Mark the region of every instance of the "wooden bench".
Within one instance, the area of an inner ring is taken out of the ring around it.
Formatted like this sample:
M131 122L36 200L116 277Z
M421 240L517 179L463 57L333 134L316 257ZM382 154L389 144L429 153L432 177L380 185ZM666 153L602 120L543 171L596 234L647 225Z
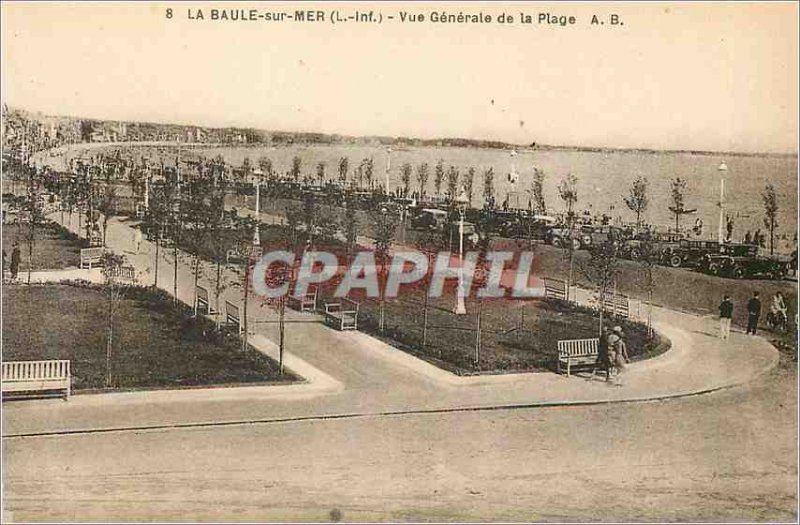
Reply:
M317 303L317 291L315 290L310 292L306 292L303 296L297 297L292 295L288 296L288 305L293 308L302 312L312 312L316 311Z
M598 350L599 338L590 338L592 339L558 340L558 354L557 369L558 373L562 373L563 367L566 367L566 374L569 378L573 366L595 366L598 356Z
M325 323L340 330L353 330L357 329L358 314L359 308L359 303L342 297L338 302L325 303Z
M134 266L122 266L115 269L111 272L111 277L115 280L119 282L130 284L134 284L136 281L136 274Z
M197 313L204 315L214 315L218 312L211 306L210 302L208 290L200 286L196 286L196 296L195 305Z
M100 265L105 254L105 248L99 247L94 247L92 248L85 248L80 250L80 263L79 267L82 269L87 268L92 270L92 265Z
M613 295L609 294L604 298L604 309L614 315L621 318L628 319L630 314L630 302L628 296L620 294Z
M545 290L545 297L550 298L554 298L563 300L567 300L566 286L566 282L562 280L546 278L544 278Z
M239 312L239 307L232 303L226 300L225 305L225 311L226 315L224 325L224 329L235 329L240 334L242 330L241 325L241 320Z
M63 390L65 399L69 399L71 392L70 360L45 360L43 361L8 361L2 363L2 392L28 392L58 390Z

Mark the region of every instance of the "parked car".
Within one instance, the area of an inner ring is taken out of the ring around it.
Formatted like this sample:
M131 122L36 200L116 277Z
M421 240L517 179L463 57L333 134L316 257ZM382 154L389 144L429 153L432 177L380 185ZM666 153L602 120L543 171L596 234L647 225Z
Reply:
M662 251L661 258L662 264L668 265L675 268L682 267L697 267L701 265L705 256L711 254L720 253L720 244L718 241L706 240L693 240L683 239L675 246L669 246Z
M446 211L437 209L426 208L420 209L411 208L409 211L409 224L412 229L419 230L442 230L447 222L448 215Z
M784 279L791 270L791 257L758 255L758 246L750 245L723 245L719 254L710 254L705 257L702 268L705 272L719 276L736 278L759 277L768 277L774 279Z
M654 254L661 254L669 248L677 247L684 237L682 234L670 233L651 233L647 232L638 234L629 239L621 242L619 250L619 256L633 260L638 260L644 252L648 251Z
M557 247L564 247L571 243L573 249L587 249L592 246L608 241L621 241L622 237L622 230L616 227L607 225L583 225L570 228L563 226L559 226L551 228L545 233L545 242Z

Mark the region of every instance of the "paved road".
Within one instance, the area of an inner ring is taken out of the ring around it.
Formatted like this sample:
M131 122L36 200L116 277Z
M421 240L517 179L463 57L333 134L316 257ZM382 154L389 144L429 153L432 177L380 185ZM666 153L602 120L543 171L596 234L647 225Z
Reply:
M702 396L652 403L369 418L147 432L4 440L6 507L18 520L324 521L337 514L350 521L455 520L614 520L793 521L797 519L796 373L785 366L749 385Z

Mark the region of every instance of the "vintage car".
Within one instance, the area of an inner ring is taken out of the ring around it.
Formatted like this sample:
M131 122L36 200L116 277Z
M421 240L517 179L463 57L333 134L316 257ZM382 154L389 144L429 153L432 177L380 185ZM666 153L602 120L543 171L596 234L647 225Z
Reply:
M621 257L636 260L640 259L643 253L661 254L669 248L677 247L684 237L682 234L670 233L651 233L647 232L634 235L633 237L621 242L618 253Z
M736 278L759 277L766 277L774 279L784 279L791 269L791 257L758 255L758 247L753 245L736 245L723 245L719 254L710 254L705 257L701 269L707 273L719 276Z
M411 208L408 210L409 216L409 224L412 229L421 230L441 231L447 222L448 215L446 211L437 209L427 208Z
M571 228L563 226L559 226L548 229L545 235L545 242L557 247L565 247L571 243L573 249L587 249L592 246L608 241L620 241L622 237L622 231L617 227L606 225L582 225Z
M701 265L706 255L720 253L720 242L712 240L693 240L683 239L675 246L669 246L662 251L661 256L661 263L675 268L682 267L697 267Z

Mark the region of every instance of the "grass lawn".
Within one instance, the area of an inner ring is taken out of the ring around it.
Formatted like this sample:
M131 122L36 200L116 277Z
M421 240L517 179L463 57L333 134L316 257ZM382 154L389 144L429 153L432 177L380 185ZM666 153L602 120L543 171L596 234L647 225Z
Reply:
M6 254L6 265L10 264L11 255L14 241L19 241L21 254L20 275L29 268L33 270L44 270L61 269L69 267L78 267L80 260L80 249L87 246L86 242L68 231L60 225L49 221L36 229L35 242L33 248L32 257L29 257L27 238L27 226L16 224L3 225L2 248Z
M478 300L469 298L466 302L467 314L462 316L453 315L454 299L453 293L429 302L427 345L422 347L424 312L422 295L409 292L401 299L387 300L385 310L385 330L381 334L378 329L379 309L377 300L354 296L360 303L359 328L399 348L458 374L495 373L556 370L557 340L598 337L599 318L590 310L557 300L541 299L525 301L506 299L483 300L481 316L481 345L477 365L475 359ZM625 333L630 357L634 361L652 357L667 350L671 343L660 335L648 340L646 327L638 323L606 319L607 324L620 325Z
M191 319L189 308L182 305L174 306L166 294L140 288L131 288L122 303L116 318L111 364L112 386L117 389L168 387L183 387L218 384L255 383L274 381L291 381L297 378L288 373L280 377L277 363L252 348L242 353L240 339L236 336L227 336L216 332L211 322L205 319ZM69 359L71 362L75 390L104 389L105 379L107 299L100 288L69 285L47 285L43 286L5 286L3 297L3 360Z

